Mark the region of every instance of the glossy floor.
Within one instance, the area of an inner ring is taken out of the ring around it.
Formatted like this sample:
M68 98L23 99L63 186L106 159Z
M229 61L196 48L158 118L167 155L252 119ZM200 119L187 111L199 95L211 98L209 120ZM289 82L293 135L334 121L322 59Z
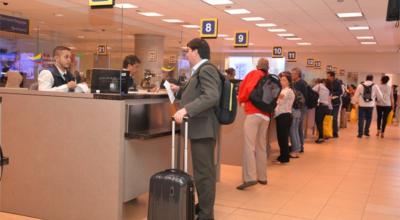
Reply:
M389 220L400 219L400 128L392 126L388 128L384 140L375 136L375 128L371 128L371 137L360 139L356 138L356 125L350 125L349 127L340 131L340 139L329 139L326 143L317 145L309 141L306 146L304 154L298 159L294 159L287 165L268 164L268 186L258 185L240 192L234 188L241 183L241 167L231 166L223 166L221 180L217 187L217 196L215 210L215 216L217 220L262 220L266 219L281 220L309 219L328 220L355 220L359 219L372 220ZM124 212L125 220L146 220L148 195L143 195L135 201L128 203ZM23 217L0 213L0 220L23 220L32 219ZM270 158L275 158L277 153L275 145Z

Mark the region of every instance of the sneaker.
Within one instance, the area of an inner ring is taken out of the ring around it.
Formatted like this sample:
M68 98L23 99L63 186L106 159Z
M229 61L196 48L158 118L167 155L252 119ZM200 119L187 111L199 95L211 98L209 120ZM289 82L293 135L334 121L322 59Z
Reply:
M245 182L242 184L236 187L236 189L241 190L243 190L251 186L253 186L257 184L257 181L248 181L250 182Z

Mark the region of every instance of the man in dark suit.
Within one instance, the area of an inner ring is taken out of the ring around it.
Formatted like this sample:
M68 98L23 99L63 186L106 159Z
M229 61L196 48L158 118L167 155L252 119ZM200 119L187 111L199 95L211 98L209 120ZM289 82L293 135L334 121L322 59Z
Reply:
M333 117L333 136L334 138L338 138L338 117L341 104L341 97L343 93L343 90L341 84L339 80L335 78L335 72L331 71L327 71L327 79L329 80L330 84L330 91L332 99L331 100L332 105L333 109L332 111Z
M181 87L174 85L171 86L172 90L177 92L177 98L181 99L180 105L183 107L175 113L174 117L177 123L181 123L184 116L189 116L189 127L188 132L191 143L193 170L199 203L197 206L199 220L209 220L214 219L214 206L216 186L216 168L214 162L214 149L219 128L219 123L215 113L214 109L219 103L221 87L221 82L218 71L214 66L209 65L210 53L210 49L208 43L202 39L196 38L187 43L187 57L192 67L192 74L187 84Z

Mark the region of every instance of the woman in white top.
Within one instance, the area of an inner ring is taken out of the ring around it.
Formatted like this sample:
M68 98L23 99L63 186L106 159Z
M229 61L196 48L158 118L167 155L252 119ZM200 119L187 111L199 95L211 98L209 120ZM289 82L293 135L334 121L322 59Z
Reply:
M314 142L319 143L320 143L324 142L323 125L323 121L325 117L328 113L330 109L332 109L330 92L326 85L326 83L327 83L325 79L319 79L316 84L313 88L314 91L318 92L319 96L319 103L315 111L315 122L317 127L318 133L318 139Z
M384 134L387 122L388 116L391 110L392 110L393 102L393 95L391 87L388 84L389 78L390 80L389 76L382 76L381 79L381 84L378 86L382 94L383 98L382 100L377 99L377 132L376 136L381 136L381 138L384 138Z
M275 109L276 126L277 130L278 142L280 150L280 156L276 159L281 164L289 162L290 155L289 154L289 148L288 144L289 138L289 133L292 121L292 107L295 97L295 95L291 88L292 81L290 73L286 71L279 74L282 88L281 92L277 101L277 105Z

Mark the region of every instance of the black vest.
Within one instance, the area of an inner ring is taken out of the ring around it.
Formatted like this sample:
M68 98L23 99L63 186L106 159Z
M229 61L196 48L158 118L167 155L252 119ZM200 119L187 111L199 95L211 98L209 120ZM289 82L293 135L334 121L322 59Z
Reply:
M61 75L61 74L56 66L55 67L54 65L47 69L51 72L51 73L54 79L54 82L52 87L57 87L66 84L71 81L73 81L75 80L72 74L67 70L67 72L65 76L65 81L64 79Z

